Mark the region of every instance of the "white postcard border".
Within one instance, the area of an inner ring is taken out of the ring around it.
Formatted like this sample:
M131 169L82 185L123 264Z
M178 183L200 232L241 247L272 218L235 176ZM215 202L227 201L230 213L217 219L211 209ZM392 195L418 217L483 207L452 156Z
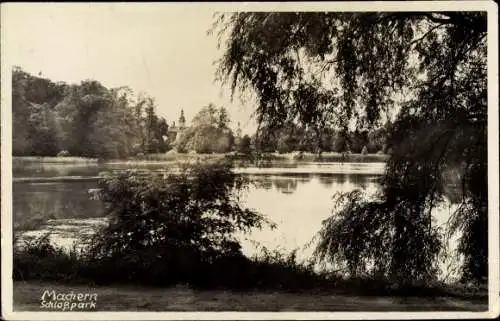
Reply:
M295 2L181 3L1 3L1 125L1 201L2 290L2 316L8 320L153 320L174 319L178 320L199 319L228 320L232 319L251 320L296 320L343 319L347 320L364 319L400 319L431 318L435 319L454 318L466 319L473 318L490 318L499 316L500 275L499 270L499 224L491 224L499 221L499 169L498 158L499 152L498 109L498 5L492 1L394 1L388 2L378 1L364 2ZM10 6L44 6L46 5L63 7L70 6L79 6L100 7L108 9L114 6L124 6L136 11L143 6L158 6L169 5L174 8L195 6L198 10L229 11L488 11L488 124L489 248L489 312L299 312L14 312L12 296L12 202L7 200L12 200L12 135L11 86L12 50L9 46L6 23Z

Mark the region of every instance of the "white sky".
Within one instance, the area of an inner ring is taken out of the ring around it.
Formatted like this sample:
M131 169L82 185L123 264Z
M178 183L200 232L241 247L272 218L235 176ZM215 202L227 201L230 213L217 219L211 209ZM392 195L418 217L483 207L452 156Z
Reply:
M231 104L228 89L221 90L221 85L214 82L215 70L214 61L220 57L222 52L217 50L217 38L206 33L213 23L212 12L206 7L160 4L149 5L133 4L123 5L113 4L25 4L17 5L12 3L2 8L2 25L4 29L4 39L12 65L18 65L26 71L36 75L41 72L43 77L56 81L76 83L86 79L98 80L107 87L128 86L137 92L146 92L156 99L159 114L167 118L167 122L177 121L182 107L189 122L201 107L211 102L226 107L230 113L233 129L240 120L243 133L254 133L255 122L249 119L254 107L250 104L242 105L237 98Z

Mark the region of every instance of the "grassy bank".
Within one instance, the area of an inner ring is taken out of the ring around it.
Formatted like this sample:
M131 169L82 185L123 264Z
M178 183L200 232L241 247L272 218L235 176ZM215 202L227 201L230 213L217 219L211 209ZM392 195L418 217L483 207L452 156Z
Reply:
M139 286L93 286L60 284L49 282L32 281L28 282L14 282L13 295L14 311L40 311L40 298L45 290L54 290L58 292L97 293L96 311L468 311L484 311L488 310L487 301L483 301L445 297L430 298L416 297L364 297L348 295L324 291L303 291L299 293L293 293L281 291L248 291L244 292L227 290L198 290L183 286L164 288L155 288Z
M322 153L321 155L310 153L298 153L298 152L282 154L276 153L265 153L258 155L247 155L231 153L223 154L207 154L185 153L168 152L160 154L150 154L126 158L127 159L115 159L101 160L93 158L75 157L45 157L31 156L13 157L14 166L21 166L25 163L71 164L95 164L99 162L111 163L120 162L135 162L139 161L156 162L190 162L210 160L220 160L226 158L237 160L255 161L298 162L358 162L362 163L381 162L385 162L389 156L385 154L352 154L330 153Z
M390 157L386 154L361 154L351 153L345 154L332 152L330 153L322 153L321 155L309 153L304 153L302 154L298 153L286 154L286 158L304 162L358 162L363 163L384 162Z
M322 153L321 155L310 153L302 153L296 152L279 154L281 153L267 153L247 155L231 153L225 154L200 154L188 153L184 154L171 152L172 153L158 154L152 154L131 158L131 160L164 161L179 161L202 160L210 159L217 160L225 158L231 158L237 160L277 161L292 162L368 162L385 162L389 156L385 154L358 154L326 153Z
M74 157L69 156L67 157L58 157L56 156L52 157L30 156L13 156L12 158L14 165L21 165L24 163L38 163L36 162L42 163L65 164L94 164L100 161L96 158Z

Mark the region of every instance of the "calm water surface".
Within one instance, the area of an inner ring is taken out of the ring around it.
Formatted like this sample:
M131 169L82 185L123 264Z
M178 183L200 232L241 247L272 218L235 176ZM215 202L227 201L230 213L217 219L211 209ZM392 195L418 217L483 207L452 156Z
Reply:
M235 169L240 173L249 177L254 183L244 198L245 205L262 213L279 226L274 230L266 228L241 236L244 252L250 256L261 246L286 252L297 249L299 258L304 259L310 257L313 247L307 246L320 229L322 221L331 215L332 205L332 197L335 193L349 191L359 188L370 194L376 193L378 186L377 180L384 171L384 163L309 163L268 168L249 167ZM134 165L123 163L103 165L93 164L89 165L33 164L18 168L14 165L13 204L13 218L15 228L29 229L22 237L39 235L45 232L51 232L53 241L64 246L71 246L78 234L92 233L96 225L106 224L101 201L89 199L88 190L96 187L97 175L103 171L144 167L155 170L160 170L169 164ZM435 212L436 223L441 225L448 219L451 209L444 206ZM41 227L37 222L45 222Z

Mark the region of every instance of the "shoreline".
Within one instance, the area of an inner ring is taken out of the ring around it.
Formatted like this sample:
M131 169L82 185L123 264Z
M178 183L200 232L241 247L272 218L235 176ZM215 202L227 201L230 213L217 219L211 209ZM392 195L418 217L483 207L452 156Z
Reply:
M13 182L17 183L30 182L49 183L53 182L90 181L99 180L101 172L112 172L132 169L145 170L161 174L165 173L165 169L170 168L169 173L180 165L199 161L204 162L224 158L231 155L197 155L183 155L184 159L170 160L138 160L128 159L100 161L96 159L49 157L13 157ZM256 162L248 159L244 160L238 159L234 160L234 167L233 172L237 174L255 176L288 176L299 177L349 175L384 175L386 161L375 162L374 160L363 162L352 160L337 161L333 159L326 159L322 161L308 160L294 160L290 153L288 160L271 159L263 162ZM65 168L75 168L76 171L57 170ZM90 175L86 175L85 168L92 169ZM44 175L36 174L49 171ZM359 157L358 154L352 157Z
M31 163L54 164L132 164L143 163L148 164L181 161L197 161L221 159L228 158L237 161L245 161L249 162L257 160L254 156L250 156L232 153L218 154L210 154L180 153L173 152L161 154L151 154L142 156L119 159L104 159L80 157L36 156L12 156L13 163ZM347 163L351 162L358 163L373 163L384 162L388 159L389 155L385 154L346 154L329 152L323 153L318 158L318 154L293 152L281 154L277 153L265 153L261 154L258 160L265 162L272 162L311 163L309 162L327 163L331 162L336 163Z
M298 178L303 177L331 177L340 175L373 176L380 176L384 174L384 169L382 166L379 168L343 171L339 169L328 169L312 171L310 169L292 168L287 169L279 168L274 169L272 168L246 167L240 167L235 169L233 173L248 176L281 177L294 177ZM97 181L103 177L94 175L92 176L64 176L42 177L31 176L17 177L12 178L12 183L45 183L66 182L89 181ZM162 170L151 170L161 175ZM123 170L127 170L125 167Z

